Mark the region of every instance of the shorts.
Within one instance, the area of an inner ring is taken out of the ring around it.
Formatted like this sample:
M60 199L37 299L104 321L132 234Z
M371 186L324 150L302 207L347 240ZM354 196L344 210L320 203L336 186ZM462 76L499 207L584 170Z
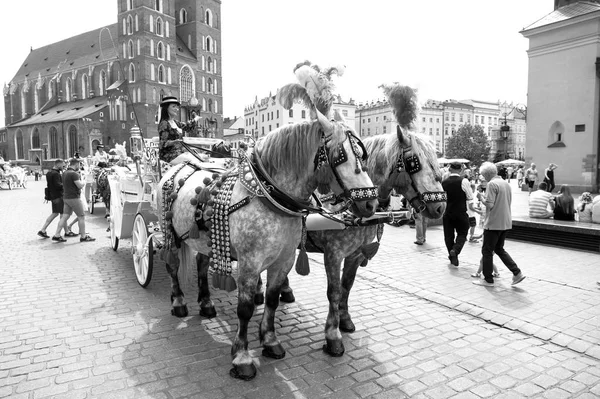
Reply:
M52 209L52 213L55 213L62 214L64 209L64 203L62 197L58 198L57 198L51 201Z
M70 215L74 212L78 217L83 217L84 215L84 209L82 201L80 198L75 198L73 199L64 199L64 207L63 214L67 214Z
M477 217L469 217L469 226L471 227L475 227L477 225L476 218Z
M533 188L534 186L535 181L533 180L528 180L528 186L529 188Z

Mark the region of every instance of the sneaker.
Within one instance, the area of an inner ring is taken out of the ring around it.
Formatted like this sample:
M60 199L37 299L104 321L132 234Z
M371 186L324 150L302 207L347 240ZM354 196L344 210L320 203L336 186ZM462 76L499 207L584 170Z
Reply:
M493 282L491 283L483 279L479 279L477 280L473 280L472 283L476 285L492 287L496 286L495 285Z
M61 236L53 236L52 239L53 241L62 242L60 243L64 242L68 241Z
M459 266L459 262L457 254L456 254L455 250L450 250L449 257L448 257L452 265L456 266L457 267Z
M481 273L476 273L478 272L471 274L471 277L475 278L479 278L481 277Z
M80 238L80 242L91 242L96 240L96 239L89 236L89 235L85 235L87 236Z
M45 232L40 230L40 231L37 232L37 235L43 238L50 238L50 236Z
M518 274L513 276L512 283L511 285L515 285L519 283L525 279L525 276L521 273L523 272L519 272Z
M425 243L420 241L415 241L414 244L418 245L422 245Z
M70 231L66 233L65 232L65 237L76 237L78 234L71 231Z
M493 274L494 279L495 278L499 278L500 276L500 274L495 272Z

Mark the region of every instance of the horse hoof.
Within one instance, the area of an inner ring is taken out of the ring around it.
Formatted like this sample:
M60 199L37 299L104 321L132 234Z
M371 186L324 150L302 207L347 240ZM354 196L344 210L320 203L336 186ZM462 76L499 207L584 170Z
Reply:
M184 305L180 306L174 306L171 311L171 314L175 316L180 318L189 316L188 315L188 312L187 305Z
M280 359L284 358L286 353L281 344L277 344L273 346L264 346L263 349L262 354L263 356L275 359Z
M350 318L346 318L348 319L340 319L339 325L339 329L343 332L351 333L355 331L356 329L355 325L354 324Z
M341 340L334 340L326 339L326 343L323 347L323 351L333 357L340 357L344 354L345 350L343 343Z
M214 318L217 314L216 310L215 310L214 306L209 306L211 307L201 307L199 312L200 316L208 318Z
M252 380L256 375L257 370L253 363L247 365L235 365L230 371L230 376L234 378L239 379L246 381Z
M264 294L265 293L256 293L254 297L254 304L256 305L260 305L264 304L265 299Z
M291 303L295 302L295 297L292 291L288 291L290 292L281 292L280 299L281 302L287 303Z

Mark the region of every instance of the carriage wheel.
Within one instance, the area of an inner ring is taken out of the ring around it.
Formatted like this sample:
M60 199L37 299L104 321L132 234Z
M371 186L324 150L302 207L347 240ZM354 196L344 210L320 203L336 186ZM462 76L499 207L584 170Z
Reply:
M148 226L142 214L138 213L135 218L132 233L132 250L135 274L138 282L142 288L147 287L151 280L153 269L153 239L148 240ZM147 241L149 245L145 245Z
M95 201L94 194L91 194L90 199L88 202L88 209L90 214L93 214L94 212L94 207Z
M119 243L119 239L117 236L117 227L115 224L115 219L112 211L111 210L109 220L110 236L111 248L115 251L117 251ZM119 228L120 230L120 225Z

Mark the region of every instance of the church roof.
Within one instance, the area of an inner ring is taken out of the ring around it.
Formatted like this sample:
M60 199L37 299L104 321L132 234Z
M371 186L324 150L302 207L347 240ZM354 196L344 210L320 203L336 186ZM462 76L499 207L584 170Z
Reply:
M107 100L105 96L100 96L91 99L87 99L73 102L64 102L41 112L27 119L11 125L9 127L15 127L38 124L70 120L74 120L82 118L102 109L107 106Z
M18 84L26 78L30 81L39 77L52 77L58 72L67 71L84 66L96 64L104 60L115 59L116 51L111 40L111 35L116 44L118 32L118 27L116 23L98 29L77 35L69 38L31 51L11 81Z
M589 1L579 1L559 8L550 13L522 30L526 31L573 18L594 12L600 10L600 4Z

